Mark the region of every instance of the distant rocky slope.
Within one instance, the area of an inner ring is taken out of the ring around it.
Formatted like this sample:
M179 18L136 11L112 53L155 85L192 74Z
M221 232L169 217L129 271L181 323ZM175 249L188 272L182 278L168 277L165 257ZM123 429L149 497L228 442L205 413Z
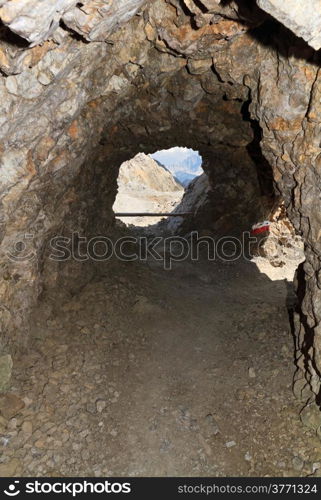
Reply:
M163 192L181 191L183 188L174 178L172 174L162 165L143 153L138 153L133 159L123 163L120 168L118 180L119 192L124 190L137 191L153 190Z
M208 226L211 220L211 212L209 209L211 188L209 182L208 177L205 173L191 181L186 189L182 200L178 207L173 211L178 213L183 212L190 212L193 214L187 219L180 217L171 218L170 220L166 221L166 229L174 234L187 232L188 230L198 228L203 229Z
M143 153L140 153L131 160L124 162L120 168L118 180L118 194L114 206L114 212L119 213L144 212L148 213L155 212L172 212L176 206L180 203L185 189L176 181L171 173L162 165ZM156 223L162 218L154 217L135 217L131 218L122 218L123 222L139 226L143 226Z

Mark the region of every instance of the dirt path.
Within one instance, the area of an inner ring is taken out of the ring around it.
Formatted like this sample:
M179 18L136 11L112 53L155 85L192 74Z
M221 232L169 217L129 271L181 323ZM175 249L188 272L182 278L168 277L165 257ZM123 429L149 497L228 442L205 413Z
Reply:
M1 472L18 475L131 476L146 475L233 476L307 476L321 466L321 443L300 424L298 417L298 404L290 393L293 371L293 342L287 318L285 303L288 292L285 282L272 282L250 262L233 263L178 263L170 273L155 264L142 265L121 263L106 267L106 276L86 286L79 295L67 298L60 304L58 296L49 298L39 308L33 333L33 349L17 361L12 393L23 399L27 406L3 423Z

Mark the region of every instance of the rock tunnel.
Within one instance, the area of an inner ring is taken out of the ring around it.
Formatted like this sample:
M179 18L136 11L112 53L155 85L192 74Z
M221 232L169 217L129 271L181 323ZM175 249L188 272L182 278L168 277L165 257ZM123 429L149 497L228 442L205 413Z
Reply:
M73 231L89 237L116 232L112 207L117 193L117 178L120 165L140 152L150 153L175 146L190 147L200 152L211 189L212 205L202 212L202 218L209 218L215 235L238 234L266 216L266 207L281 197L296 233L304 239L306 259L296 274L297 305L292 319L295 342L295 360L289 362L289 374L298 401L297 411L313 436L320 432L321 313L320 270L320 125L318 115L320 108L320 43L308 12L298 14L295 0L287 7L278 0L182 0L60 1L0 1L0 99L1 243L1 385L3 406L9 386L8 371L34 366L33 356L45 356L40 347L34 348L37 311L44 311L42 297L55 297L59 290L70 299L96 279L102 267L87 261L54 262L49 257L48 241L57 235L69 236ZM48 462L41 461L47 447L43 432L38 430L39 436L30 447L38 468L22 468L23 452L16 458L11 450L0 465L7 475L36 473L45 474L50 470L68 471L76 462L60 464L56 441L51 438L56 459L45 455ZM215 470L197 465L180 469L172 457L148 470L134 457L135 467L92 469L88 465L89 456L82 450L82 461L87 467L72 470L76 475L117 473L144 474L215 474ZM20 437L29 427L9 412L12 433L18 450L29 444ZM121 284L126 276L126 267L116 276L107 265L101 272ZM180 409L181 426L195 425L187 411ZM202 433L199 445L210 462L212 452ZM167 457L171 446L170 439L164 439L159 453ZM232 461L226 472L247 474ZM65 353L67 342L61 342L55 363L59 372L59 353ZM45 404L54 406L55 399L49 390ZM104 411L104 398L98 399L98 415ZM71 386L66 383L60 388L68 394ZM227 440L227 449L234 448L234 440ZM287 312L284 308L282 321L288 324ZM111 429L111 439L117 439L117 431ZM209 411L206 424L214 425ZM117 352L109 355L117 363Z

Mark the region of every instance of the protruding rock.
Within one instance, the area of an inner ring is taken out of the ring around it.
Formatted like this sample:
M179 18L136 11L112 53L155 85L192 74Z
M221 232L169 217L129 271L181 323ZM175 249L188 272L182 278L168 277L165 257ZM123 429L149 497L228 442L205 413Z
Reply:
M308 405L302 410L300 415L302 423L309 428L315 431L316 431L320 428L321 424L321 412L319 407L314 403Z
M312 47L318 51L321 47L321 5L319 0L310 0L307 2L302 2L302 0L287 0L285 3L284 0L256 0L259 6L274 17L298 36L303 38Z

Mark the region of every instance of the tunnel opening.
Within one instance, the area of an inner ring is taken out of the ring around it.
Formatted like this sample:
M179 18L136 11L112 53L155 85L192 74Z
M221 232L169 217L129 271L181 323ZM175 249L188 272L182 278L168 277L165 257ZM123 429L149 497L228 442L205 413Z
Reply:
M18 29L23 42L6 32L15 28L15 12L6 11L6 27L0 29L1 110L0 171L3 179L1 226L1 280L0 423L0 475L128 476L151 475L209 476L236 475L312 475L320 469L316 435L320 435L319 286L319 225L317 168L320 160L318 124L320 98L318 57L293 57L296 39L284 51L252 34L265 25L265 13L243 7L245 2L209 2L121 0L107 12L79 4L44 24L38 11L25 16ZM160 230L167 243L160 252L151 233L146 241L136 241L137 232L116 224L114 203L117 198L117 181L123 164L143 151L148 155L171 148L173 144L200 152L204 174L192 180L176 210L192 211L191 217L169 219ZM294 401L290 392L294 366L292 341L285 305L293 311L296 374L294 391L300 402ZM303 259L296 280L300 294L297 303L292 285L294 270ZM309 402L300 418L308 427L303 439L297 416L305 402ZM186 250L201 249L194 260L185 257ZM37 16L37 34L27 20ZM128 14L128 2L137 9L132 17ZM244 250L244 245L254 257L256 267ZM285 274L291 260L291 276ZM260 235L253 244L252 233Z
M116 219L121 221L126 225L141 227L148 227L157 225L161 221L165 225L169 217L178 217L175 213L175 209L179 206L183 198L185 189L191 181L203 173L201 166L202 160L199 154L191 149L179 147L174 147L167 150L158 151L150 155L139 153L131 160L124 162L120 167L117 180L118 190L113 209ZM180 209L181 216L186 216L189 214Z

